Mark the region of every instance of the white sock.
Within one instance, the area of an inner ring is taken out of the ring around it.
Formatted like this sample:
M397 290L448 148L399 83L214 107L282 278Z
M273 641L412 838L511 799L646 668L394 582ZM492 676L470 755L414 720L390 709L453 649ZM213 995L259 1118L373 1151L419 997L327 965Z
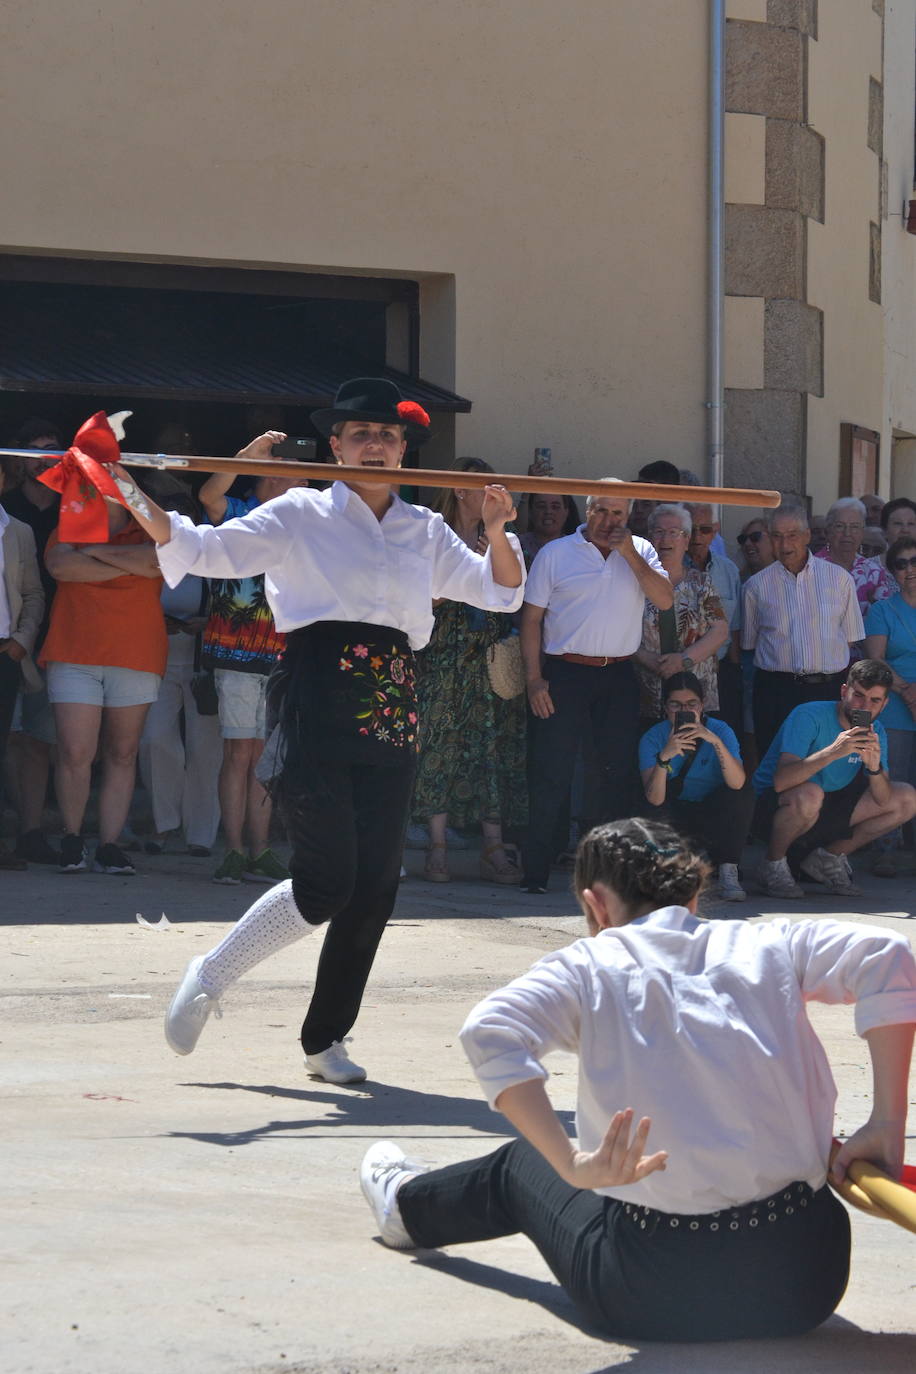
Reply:
M292 895L292 880L287 879L270 889L257 900L217 946L205 956L198 972L199 981L212 997L220 997L227 987L266 958L314 931L318 927L308 923L298 909Z

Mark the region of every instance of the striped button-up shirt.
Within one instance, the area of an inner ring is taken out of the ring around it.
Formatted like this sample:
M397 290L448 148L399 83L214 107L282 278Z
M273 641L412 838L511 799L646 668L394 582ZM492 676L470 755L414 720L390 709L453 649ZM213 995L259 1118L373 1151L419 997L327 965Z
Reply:
M798 575L791 574L778 560L748 579L744 588L742 648L755 650L754 665L762 670L800 674L836 673L845 669L850 659L850 645L863 638L864 628L853 579L844 569L810 555Z

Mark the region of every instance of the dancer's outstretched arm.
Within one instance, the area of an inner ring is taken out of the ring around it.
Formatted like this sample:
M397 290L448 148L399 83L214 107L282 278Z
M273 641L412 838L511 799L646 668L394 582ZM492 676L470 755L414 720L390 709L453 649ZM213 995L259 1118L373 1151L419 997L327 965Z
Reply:
M842 1182L850 1164L858 1158L877 1165L893 1178L900 1179L904 1158L905 1132L907 1116L909 1071L916 1025L904 1023L878 1027L865 1032L872 1063L873 1077L873 1109L868 1121L845 1142L835 1156L831 1169L831 1179L835 1182Z

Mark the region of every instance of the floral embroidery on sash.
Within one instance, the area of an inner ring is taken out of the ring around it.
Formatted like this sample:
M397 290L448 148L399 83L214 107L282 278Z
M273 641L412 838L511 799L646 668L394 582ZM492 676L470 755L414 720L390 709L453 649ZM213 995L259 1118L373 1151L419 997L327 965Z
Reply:
M418 749L418 739L414 668L401 649L394 645L387 652L376 646L373 654L364 643L344 644L337 670L348 675L348 685L357 709L355 713L359 735L372 737L379 742L401 748L411 747Z

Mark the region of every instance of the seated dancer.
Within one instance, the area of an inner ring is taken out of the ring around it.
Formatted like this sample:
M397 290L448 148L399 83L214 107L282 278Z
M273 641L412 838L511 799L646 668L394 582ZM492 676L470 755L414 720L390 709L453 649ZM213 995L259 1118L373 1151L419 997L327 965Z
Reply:
M434 513L403 502L388 485L359 481L359 468L399 468L406 450L429 437L429 416L386 379L360 378L341 385L333 406L312 415L346 474L323 493L299 487L217 527L198 526L124 490L136 517L155 539L164 576L171 586L188 573L225 579L264 573L266 594L278 629L287 634L287 645L268 694L279 715L282 765L274 784L292 846L291 876L262 895L216 948L192 961L166 1015L166 1039L176 1053L190 1054L216 1001L229 985L267 957L328 922L313 994L300 1034L309 1070L331 1083L361 1082L367 1073L350 1059L343 1041L355 1021L377 948L397 895L403 842L415 770L418 732L412 651L427 643L433 626L432 600L445 597L487 610L510 612L521 606L524 571L517 540L503 529L514 514L512 499L502 486L488 486L481 514L490 545L483 556L471 550ZM283 434L271 430L242 450L241 458L266 459Z
M672 828L661 822L631 819L598 826L579 843L574 886L591 934L546 958L472 1011L460 1036L487 1099L523 1136L483 1158L427 1172L387 1141L369 1148L360 1179L384 1242L395 1248L436 1247L523 1233L533 1241L561 1284L590 1320L616 1339L691 1341L788 1336L809 1330L830 1316L845 1292L851 1232L845 1208L826 1186L836 1093L826 1058L806 1014L806 1002L856 1003L856 1028L868 1045L875 1077L870 1119L845 1142L831 1167L838 1182L853 1159L869 1159L899 1179L903 1163L909 1066L916 1020L916 960L906 939L886 930L833 921L705 922L695 914L707 867ZM545 1091L543 1057L555 1049L579 1055L578 1144L568 1136ZM650 1127L660 1149L645 1155Z

